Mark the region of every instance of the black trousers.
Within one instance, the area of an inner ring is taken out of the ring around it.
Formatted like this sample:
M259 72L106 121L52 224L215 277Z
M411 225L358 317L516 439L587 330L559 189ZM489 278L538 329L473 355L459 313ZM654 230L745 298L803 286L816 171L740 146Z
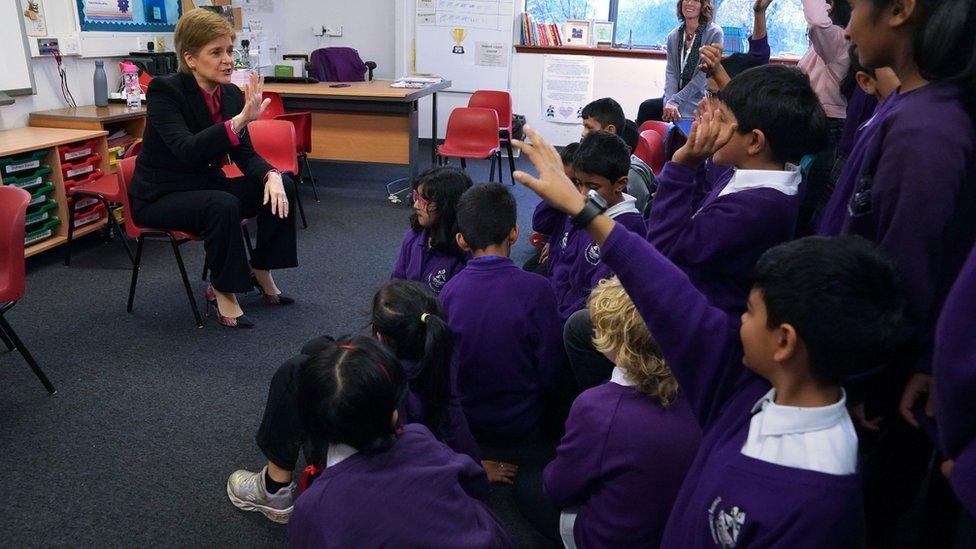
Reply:
M636 123L638 127L646 121L651 120L662 120L663 114L663 97L644 100L639 107Z
M293 471L297 464L300 452L304 450L307 463L318 463L322 448L314 448L306 439L304 425L296 400L297 389L301 374L307 362L307 357L300 356L288 360L279 367L272 378L268 394L265 411L256 438L257 444L267 459L284 470Z
M263 205L264 182L241 177L229 179L215 178L211 189L170 193L152 201L133 200L133 218L142 226L183 231L203 235L206 254L206 265L211 273L211 282L216 290L224 292L245 292L251 290L250 267L263 270L297 267L296 231L293 211L289 211L289 217L282 219L271 213L270 205ZM241 220L256 217L257 227L256 244L249 268L240 227ZM283 174L284 185L290 206L297 205L294 185L290 178Z
M595 348L592 341L594 331L588 309L582 309L572 314L564 326L564 343L570 366L578 391L582 392L605 382L610 378L614 364Z

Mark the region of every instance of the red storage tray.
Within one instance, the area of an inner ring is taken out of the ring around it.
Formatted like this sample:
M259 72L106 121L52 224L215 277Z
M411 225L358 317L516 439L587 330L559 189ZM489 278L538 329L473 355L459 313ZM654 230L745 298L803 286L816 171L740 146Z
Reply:
M81 143L59 146L59 156L62 163L77 162L88 157L97 152L97 139L92 139Z
M100 178L104 175L102 171L96 168L95 170L82 177L71 180L66 179L64 182L66 192L76 185L88 184Z
M76 179L94 172L98 169L98 165L101 159L100 155L96 153L78 162L70 162L62 163L62 172L65 180L72 179Z
M97 221L104 217L105 212L105 208L103 204L99 203L91 207L87 208L83 211L79 211L75 213L73 221L74 227L77 228L88 225Z

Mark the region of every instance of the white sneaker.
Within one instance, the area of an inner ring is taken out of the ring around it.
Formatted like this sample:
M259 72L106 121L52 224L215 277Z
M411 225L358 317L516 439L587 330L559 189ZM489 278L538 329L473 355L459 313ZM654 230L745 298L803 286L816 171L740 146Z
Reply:
M288 523L293 507L293 492L296 486L295 482L273 494L268 494L265 482L265 474L267 466L256 472L239 470L230 475L227 484L227 495L234 506L245 511L258 511L274 522L282 524Z

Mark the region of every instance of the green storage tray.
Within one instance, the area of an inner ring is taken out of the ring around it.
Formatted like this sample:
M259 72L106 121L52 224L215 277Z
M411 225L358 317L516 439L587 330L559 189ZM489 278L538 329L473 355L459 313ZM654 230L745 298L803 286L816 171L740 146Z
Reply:
M0 169L3 175L8 175L27 170L35 169L40 167L40 161L48 154L48 150L39 150L30 153L0 158Z
M51 216L50 212L57 208L57 202L53 200L47 200L46 202L36 206L29 207L25 218L25 225L29 226L49 219Z
M46 201L54 189L54 185L51 183L47 183L36 189L32 193L30 202L28 206L29 207L35 206Z
M43 166L31 173L18 176L4 176L3 181L4 184L18 187L33 193L39 187L49 182L46 177L52 172L50 166Z
M56 228L60 223L60 219L57 217L51 217L50 219L36 227L32 227L30 231L25 233L25 247L36 244L52 236L54 228Z

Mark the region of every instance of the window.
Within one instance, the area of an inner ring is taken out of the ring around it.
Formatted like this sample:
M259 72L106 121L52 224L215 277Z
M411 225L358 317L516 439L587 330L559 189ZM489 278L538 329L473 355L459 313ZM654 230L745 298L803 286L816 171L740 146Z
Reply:
M526 0L526 10L538 22L560 22L571 19L615 20L615 42L626 44L630 41L636 47L663 47L668 34L678 26L675 0ZM800 3L781 1L772 3L767 12L767 30L773 56L787 55L800 57L807 48L806 24ZM753 22L752 0L713 0L716 5L716 23L722 26L742 28L744 37L751 34Z

